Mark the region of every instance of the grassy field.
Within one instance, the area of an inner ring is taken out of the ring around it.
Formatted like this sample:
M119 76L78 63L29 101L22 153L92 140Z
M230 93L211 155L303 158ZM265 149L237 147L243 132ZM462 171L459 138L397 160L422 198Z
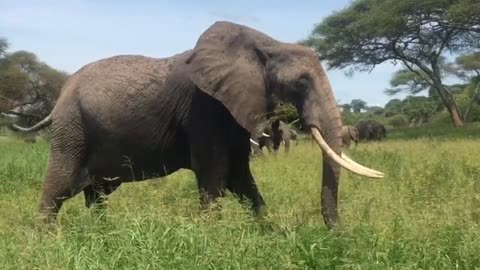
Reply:
M202 214L198 208L198 196L193 175L188 171L180 171L162 180L125 184L110 197L107 214L102 219L84 207L83 196L79 195L66 203L59 217L58 227L49 229L35 225L35 212L42 185L44 169L49 149L47 143L25 144L9 139L0 139L0 269L480 269L480 158L480 139L452 137L437 139L433 136L408 140L401 133L392 133L393 140L380 143L362 144L348 153L362 163L385 172L387 176L382 180L365 179L343 172L341 181L340 204L344 227L335 231L327 231L320 216L320 152L307 141L292 149L288 157L283 154L252 162L254 174L268 205L268 215L262 220L255 220L229 195L222 201L223 209L219 214Z

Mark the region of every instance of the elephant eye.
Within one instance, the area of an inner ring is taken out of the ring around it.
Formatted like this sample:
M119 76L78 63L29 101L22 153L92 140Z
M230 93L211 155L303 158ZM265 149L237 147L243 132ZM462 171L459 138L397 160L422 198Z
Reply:
M302 90L306 90L310 85L310 80L308 76L306 75L302 75L296 82L295 84L296 88Z

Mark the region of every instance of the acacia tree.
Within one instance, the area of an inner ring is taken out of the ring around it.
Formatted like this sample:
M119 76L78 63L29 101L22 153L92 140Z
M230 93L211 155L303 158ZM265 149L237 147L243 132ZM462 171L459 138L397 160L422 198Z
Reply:
M347 103L343 104L339 106L341 107L343 112L345 112L350 113L352 109L352 105Z
M335 13L316 26L306 43L315 48L319 54L321 59L326 60L330 68L349 68L348 72L372 70L376 65L386 62L401 63L409 70L415 73L427 84L435 90L450 114L455 127L463 126L463 120L460 112L448 88L444 86L441 65L441 58L447 54L456 54L480 47L480 6L477 0L364 0L356 0L347 8Z
M20 116L25 123L31 124L45 117L52 109L63 85L67 77L66 73L58 71L39 61L35 54L24 51L19 51L11 54L6 54L0 63L0 111L6 112Z
M360 99L353 99L350 104L352 109L354 113L360 113L362 109L366 109L367 107L367 103L364 101Z
M402 101L399 99L391 99L385 104L384 109L384 113L386 117L391 117L395 115L401 114L401 109Z
M465 80L469 81L469 85L467 86L467 90L471 90L469 102L465 110L464 114L464 118L467 119L470 112L472 108L475 103L479 104L480 102L480 52L477 53L462 55L456 58L457 69L459 69L458 76L465 79Z
M402 113L407 116L411 126L418 126L429 121L436 111L437 107L435 101L428 97L422 96L409 96L402 101Z
M6 39L1 37L0 38L0 58L1 58L5 55L6 51L8 48L8 43Z

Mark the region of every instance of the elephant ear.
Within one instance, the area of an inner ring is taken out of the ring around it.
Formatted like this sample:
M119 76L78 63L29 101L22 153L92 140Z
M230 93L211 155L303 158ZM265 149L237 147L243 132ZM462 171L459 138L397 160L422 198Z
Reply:
M350 126L348 127L348 131L351 139L352 137L353 139L358 137L358 131L356 131L356 128Z
M227 22L217 22L204 32L199 38L191 56L186 62L190 79L198 88L219 101L225 106L240 125L246 129L253 135L257 136L260 131L258 127L265 119L267 112L272 109L268 103L267 83L265 69L265 64L269 57L267 48L274 45L278 42L266 35L248 27Z
M352 127L348 126L347 131L348 129L349 136L350 138L354 138L354 131Z

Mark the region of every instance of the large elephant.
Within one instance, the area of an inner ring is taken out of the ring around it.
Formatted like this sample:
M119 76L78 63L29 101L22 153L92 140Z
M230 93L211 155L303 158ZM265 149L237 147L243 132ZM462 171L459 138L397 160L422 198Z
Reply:
M15 126L18 130L29 131L51 125L51 149L38 216L43 220L53 221L64 201L83 190L87 206L99 202L123 182L144 180L168 175L181 168L192 169L197 179L202 205L207 206L229 190L242 200L248 200L255 213L260 213L264 202L249 168L250 137L258 136L260 131L255 127L273 113L273 96L294 104L323 151L322 214L327 227L334 227L339 221L337 206L337 193L341 166L357 174L375 178L383 177L382 173L359 165L341 153L341 119L327 76L316 55L311 49L300 45L281 42L251 28L227 22L216 22L203 33L192 50L167 58L159 59L140 56L117 56L88 64L71 76L63 88L55 107L49 116L30 129Z
M350 147L351 143L351 141L354 141L356 146L359 140L359 133L357 129L355 127L346 125L348 126L342 126L342 141L343 145L347 148Z
M386 138L386 130L384 126L380 123L378 121L372 120L368 120L366 121L362 121L358 122L355 126L359 133L359 136L360 140L365 141L380 141Z
M290 148L290 144L292 141L296 141L297 137L296 131L283 121L277 119L268 121L259 127L263 133L259 136L261 137L253 138L251 142L253 151L255 155L262 155L262 151L263 147L266 147L270 153L277 153L282 143L285 145L285 153L288 153Z

